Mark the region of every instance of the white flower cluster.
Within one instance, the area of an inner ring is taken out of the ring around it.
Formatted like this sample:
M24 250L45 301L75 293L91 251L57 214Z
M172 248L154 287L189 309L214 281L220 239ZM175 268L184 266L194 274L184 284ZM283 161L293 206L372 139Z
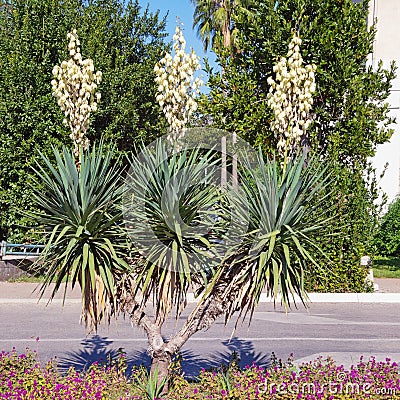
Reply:
M173 143L178 143L185 133L184 129L192 114L197 109L197 103L195 99L203 82L198 78L194 79L194 75L195 71L201 69L199 58L192 49L191 54L185 53L186 42L181 29L178 25L175 32L173 48L175 52L174 56L168 53L156 65L154 69L156 76L155 80L158 85L158 94L156 98L166 117L170 128L169 140Z
M287 54L287 58L283 58L272 68L276 75L276 82L269 76L268 81L270 88L268 95L268 105L273 109L275 117L271 124L271 128L279 139L278 144L278 151L283 155L292 150L299 144L300 140L306 133L307 129L311 123L310 110L313 103L312 95L316 88L314 75L316 68L315 64L303 66L303 60L300 51L301 40L295 33L289 45L289 50Z
M101 94L96 90L101 81L102 74L99 70L95 74L93 60L89 59L83 60L80 51L80 43L75 28L72 32L67 34L69 41L68 47L71 58L67 61L63 61L60 66L56 65L52 70L54 78L51 82L52 86L53 94L58 100L58 104L65 113L64 123L71 128L71 134L70 136L74 143L74 152L76 157L78 157L81 145L84 149L88 149L89 141L85 136L89 126L89 120L91 112L97 111L97 102L101 99Z

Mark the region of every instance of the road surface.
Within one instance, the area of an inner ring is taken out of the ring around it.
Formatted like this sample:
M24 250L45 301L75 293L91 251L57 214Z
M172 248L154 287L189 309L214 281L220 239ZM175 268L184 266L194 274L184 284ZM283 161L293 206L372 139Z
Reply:
M229 341L234 328L231 322L226 328L222 320L218 321L208 331L199 333L191 338L183 349L185 371L189 375L197 373L200 368L228 361L233 350L240 354L242 366L254 362L262 366L268 365L272 352L284 360L292 353L296 362L309 361L321 355L332 355L338 362L348 366L357 362L361 355L367 357L374 355L383 360L388 356L395 361L400 362L400 313L398 304L326 303L311 304L308 312L301 306L287 314L279 306L275 311L272 304L266 303L258 307L249 330L247 323L236 330ZM118 348L124 348L130 365L149 362L146 337L139 328L132 328L128 320L120 318L112 323L110 327L102 326L96 335L85 336L84 327L79 324L80 306L78 301L70 302L63 306L59 303L47 305L30 301L25 303L0 303L0 350L10 351L14 346L18 352L23 352L26 347L37 350L42 361L56 356L61 369L71 366L81 369L94 361L105 360L109 352L115 353ZM174 320L170 320L165 331L165 338L177 330ZM183 317L177 322L182 325Z

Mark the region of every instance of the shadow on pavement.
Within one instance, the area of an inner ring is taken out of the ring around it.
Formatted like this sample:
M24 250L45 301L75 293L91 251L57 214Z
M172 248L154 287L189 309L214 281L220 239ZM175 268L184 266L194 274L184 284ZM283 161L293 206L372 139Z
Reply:
M78 371L83 371L88 369L95 362L106 365L110 363L110 360L116 359L123 349L108 349L114 342L98 335L91 336L92 337L84 339L81 343L81 350L74 352L69 351L63 354L63 356L58 359L57 365L60 372L65 372L71 367ZM128 361L128 367L129 365L129 359Z
M237 337L233 337L232 339L223 341L222 343L228 350L223 352L218 352L213 358L213 362L219 364L227 365L232 360L232 356L235 352L237 354L240 368L245 368L248 364L250 367L253 363L260 367L267 368L271 365L272 361L271 357L271 353L267 353L255 352L254 346L251 341L243 340Z
M56 361L60 372L65 372L72 367L77 371L83 371L88 369L92 364L96 362L101 364L110 365L111 360L116 360L121 353L125 354L127 358L128 375L135 365L143 365L150 368L151 359L146 350L131 352L126 351L130 349L116 349L112 348L113 342L106 337L96 335L81 341L81 350L73 352L67 352ZM243 340L235 337L230 340L223 341L222 344L226 347L226 351L206 356L202 356L190 350L183 350L180 354L182 359L181 363L185 376L189 378L197 376L202 368L209 369L216 369L223 365L228 365L232 359L233 352L237 354L240 361L240 367L243 368L247 365L254 363L261 367L268 367L271 363L271 355L268 353L264 354L255 352L253 343L249 341Z

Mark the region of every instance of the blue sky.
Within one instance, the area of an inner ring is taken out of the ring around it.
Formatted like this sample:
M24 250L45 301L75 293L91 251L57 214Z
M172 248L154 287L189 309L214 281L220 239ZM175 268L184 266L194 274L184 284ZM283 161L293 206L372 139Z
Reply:
M179 17L181 22L184 24L184 34L187 44L186 52L188 52L192 47L201 60L206 56L212 61L216 59L214 55L209 49L206 54L203 49L203 44L198 38L195 30L192 29L193 21L193 16L194 6L190 0L139 0L139 3L144 9L148 4L150 11L154 12L160 9L160 15L163 16L168 13L167 22L167 31L170 35L170 39L171 41L175 30L177 17Z

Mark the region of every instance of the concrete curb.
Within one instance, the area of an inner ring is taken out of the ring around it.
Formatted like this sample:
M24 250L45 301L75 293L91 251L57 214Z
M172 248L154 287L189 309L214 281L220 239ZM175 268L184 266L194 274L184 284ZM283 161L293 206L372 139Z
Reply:
M60 299L54 299L50 302L49 303L49 299L43 298L40 300L36 298L24 298L20 299L16 298L0 298L0 304L39 304L45 306L48 304L53 304L62 305L64 300ZM81 304L81 299L75 298L71 298L69 299L67 298L64 303L65 305L76 304Z
M400 303L400 293L309 293L308 295L310 303L393 303ZM28 304L37 303L45 306L49 300L43 297L40 301L34 297L32 298L0 298L0 304ZM66 305L73 304L80 304L82 299L73 297L75 298L66 298L65 303ZM260 299L260 303L269 303L273 302L273 298L269 297L263 292ZM193 293L188 293L188 302L192 303L196 302ZM50 304L62 304L64 300L60 299L53 299ZM295 296L295 301L298 303L302 303L299 297ZM279 296L276 300L278 304L281 300Z
M400 293L309 293L308 295L310 303L400 303ZM261 297L261 302L268 302L272 300L269 298L263 293ZM295 297L295 301L298 302L300 301L300 297Z

